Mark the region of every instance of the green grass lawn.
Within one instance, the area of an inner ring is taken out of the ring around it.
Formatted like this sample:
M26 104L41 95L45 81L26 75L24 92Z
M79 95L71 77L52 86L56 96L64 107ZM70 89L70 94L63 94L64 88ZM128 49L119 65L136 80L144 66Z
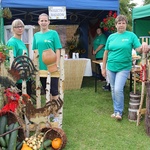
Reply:
M130 98L129 97L129 83L126 84L125 89L125 108L123 118L123 120L119 122L109 116L113 113L113 109L111 97L111 93L107 91L103 91L102 86L106 83L102 82L98 82L98 88L96 94L94 87L94 77L87 77L83 79L82 88L78 90L68 90L64 91L64 97L63 120L63 129L67 135L68 141L66 146L63 150L150 150L150 137L145 133L144 115L141 121L139 126L136 126L136 122L130 122L128 119L128 107Z

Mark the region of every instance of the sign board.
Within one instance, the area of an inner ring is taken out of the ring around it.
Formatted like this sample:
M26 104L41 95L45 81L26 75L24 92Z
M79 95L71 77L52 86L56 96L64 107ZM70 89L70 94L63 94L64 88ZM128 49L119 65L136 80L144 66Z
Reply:
M52 19L50 20L55 19L66 19L66 7L65 6L57 7L53 7L49 6L48 8L49 12L49 19Z

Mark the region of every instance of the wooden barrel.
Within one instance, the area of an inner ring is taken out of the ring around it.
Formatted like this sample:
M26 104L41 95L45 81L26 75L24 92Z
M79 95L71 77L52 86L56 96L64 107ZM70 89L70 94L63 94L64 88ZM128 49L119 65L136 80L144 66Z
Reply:
M133 92L130 92L130 99L133 100L137 101L135 100L139 101L141 97L141 94L137 92L135 95Z
M137 112L139 108L141 96L140 94L135 94L132 92L130 92L130 99L129 103L128 116L128 120L131 121L136 122L137 120Z
M128 120L132 122L136 122L137 120L137 113L138 109L133 109L129 108L128 111Z
M140 99L134 99L130 98L130 102L133 103L140 103Z
M129 108L132 109L139 109L139 107L140 103L137 103L129 102Z

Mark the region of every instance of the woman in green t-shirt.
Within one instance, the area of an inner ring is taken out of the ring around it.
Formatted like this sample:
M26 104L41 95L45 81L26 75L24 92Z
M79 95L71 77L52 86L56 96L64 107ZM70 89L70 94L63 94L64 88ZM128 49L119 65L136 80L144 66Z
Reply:
M147 52L149 51L147 43L143 42L142 46L137 37L133 32L126 31L127 23L128 23L127 18L123 15L118 15L116 19L115 18L115 23L117 30L117 32L110 35L107 40L103 59L103 63L102 72L103 76L106 76L106 61L107 63L107 74L109 78L111 87L112 98L113 102L114 112L110 117L115 118L121 121L124 108L124 87L132 66L132 49L134 49L139 52Z
M13 35L7 42L7 46L8 46L12 47L13 51L13 54L14 58L19 57L17 56L21 56L25 53L28 57L28 52L27 48L25 44L21 39L24 31L24 25L23 21L19 19L15 19L12 23L11 30L13 34ZM27 94L31 96L31 83L30 79L26 82L27 90ZM21 91L19 94L21 95L22 94L22 79L21 79L19 80L18 80L16 84L17 88Z
M102 32L102 30L99 26L96 30L96 37L94 38L93 45L93 55L95 55L96 60L102 60L103 59L104 49L106 41L106 37ZM97 64L96 69L98 70L99 76L99 80L103 81L104 80L106 79L102 76L101 69L101 68L99 64Z
M56 55L56 63L59 68L60 58L60 51L62 47L59 35L57 32L57 31L50 29L49 28L50 21L48 15L44 13L42 13L39 17L38 23L40 27L40 31L35 33L33 37L33 42L32 49L34 50L38 50L39 56L39 70L41 71L48 70L47 66L43 61L43 60L42 56L44 51L50 49L54 51ZM59 98L59 91L58 87L59 79L59 69L56 71L51 73L51 86L50 91L51 95L51 99L58 100ZM46 82L47 78L45 77L40 77L40 79L42 86L46 94Z

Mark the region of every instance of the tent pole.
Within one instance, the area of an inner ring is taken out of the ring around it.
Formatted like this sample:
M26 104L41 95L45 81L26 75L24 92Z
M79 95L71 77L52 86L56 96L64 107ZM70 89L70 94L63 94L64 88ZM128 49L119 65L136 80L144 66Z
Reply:
M3 44L4 44L4 23L3 16L3 12L2 3L1 5L2 0L0 0L0 43Z

